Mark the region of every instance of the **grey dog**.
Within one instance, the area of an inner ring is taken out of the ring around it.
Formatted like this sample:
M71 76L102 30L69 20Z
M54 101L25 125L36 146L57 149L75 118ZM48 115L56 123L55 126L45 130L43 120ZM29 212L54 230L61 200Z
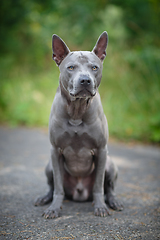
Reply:
M61 38L54 34L52 40L53 59L59 67L60 71L59 85L53 103L50 116L49 127L49 133L51 145L51 158L46 168L46 174L49 186L49 192L45 195L37 199L35 203L36 206L46 204L52 201L50 207L46 209L43 215L46 218L54 218L59 217L64 196L75 201L82 201L93 200L94 206L94 214L97 216L105 216L111 213L106 205L115 210L122 210L123 206L115 197L114 188L115 182L117 178L117 169L108 154L107 143L108 145L108 126L106 118L104 114L98 90L102 75L103 61L106 55L106 51L108 40L108 36L107 32L103 32L99 38L95 46L92 51L77 51L71 52L67 46Z

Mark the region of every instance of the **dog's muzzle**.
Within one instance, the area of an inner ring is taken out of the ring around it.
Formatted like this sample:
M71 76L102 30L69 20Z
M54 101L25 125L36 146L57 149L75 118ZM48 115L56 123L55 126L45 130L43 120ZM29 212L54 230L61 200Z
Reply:
M71 92L70 90L70 95L73 97L78 97L82 98L91 97L95 96L96 92L93 82L93 80L87 75L80 75L80 76L77 82L73 88Z

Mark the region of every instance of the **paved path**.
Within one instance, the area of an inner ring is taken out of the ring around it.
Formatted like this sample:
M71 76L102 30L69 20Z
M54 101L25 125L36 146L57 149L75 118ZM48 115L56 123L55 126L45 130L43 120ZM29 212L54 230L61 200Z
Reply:
M160 149L151 147L147 147L137 146L127 147L123 145L110 144L110 153L117 164L119 168L119 177L116 189L117 194L123 202L125 207L124 211L120 212L111 211L113 215L103 218L94 216L91 202L83 203L79 203L68 201L64 201L63 209L60 218L51 220L45 219L41 216L46 206L42 207L34 207L33 203L35 198L45 192L47 187L44 169L47 163L49 156L49 142L47 133L41 130L20 128L11 129L0 127L0 239L62 239L112 239L144 239L149 240L156 239L160 239L160 204L159 200L160 190Z

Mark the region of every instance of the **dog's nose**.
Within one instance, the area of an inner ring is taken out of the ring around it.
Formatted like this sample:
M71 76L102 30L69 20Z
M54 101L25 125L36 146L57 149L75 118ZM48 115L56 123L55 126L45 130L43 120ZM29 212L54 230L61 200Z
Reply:
M81 85L90 85L91 81L92 80L87 79L89 80L84 79L82 81L81 79L81 83L80 81Z
M81 76L79 80L80 80L80 84L84 87L86 87L91 84L91 80L88 76L84 75L82 76Z

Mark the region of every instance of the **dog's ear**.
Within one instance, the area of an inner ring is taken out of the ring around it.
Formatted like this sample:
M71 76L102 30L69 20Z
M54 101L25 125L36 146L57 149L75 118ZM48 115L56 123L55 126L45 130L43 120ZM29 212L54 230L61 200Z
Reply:
M93 47L93 52L99 57L102 62L106 56L106 50L108 42L108 35L106 31L104 31L100 36L94 48Z
M53 53L52 58L56 63L59 66L63 59L67 56L70 51L66 44L64 42L60 37L55 34L52 37L52 49Z

